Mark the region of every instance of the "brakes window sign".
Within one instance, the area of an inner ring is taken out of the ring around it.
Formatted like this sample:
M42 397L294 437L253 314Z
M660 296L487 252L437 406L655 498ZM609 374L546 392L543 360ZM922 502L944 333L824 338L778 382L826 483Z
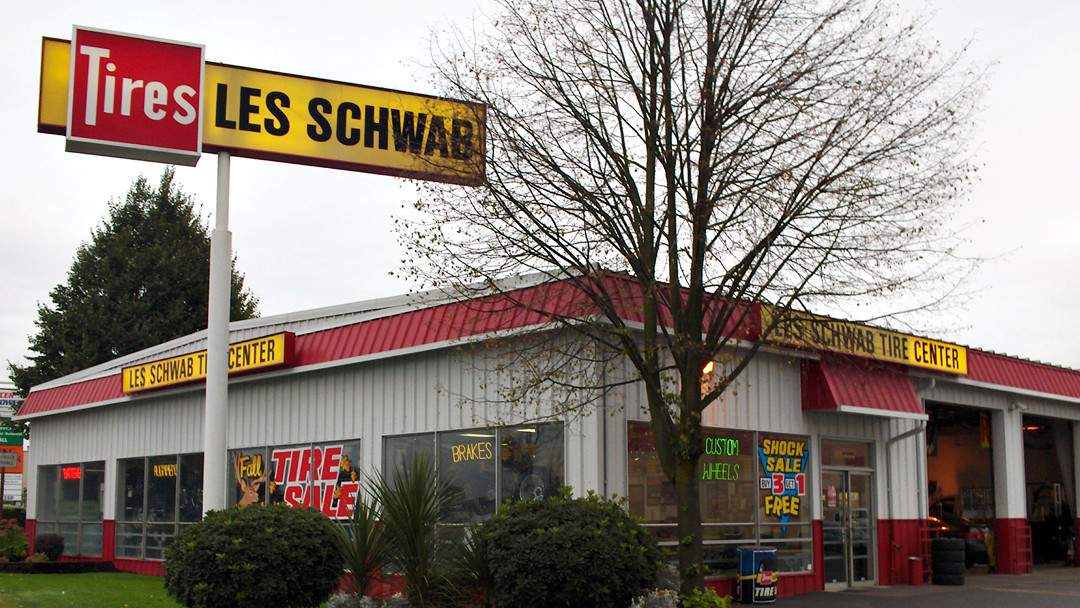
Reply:
M66 149L69 151L195 166L201 151L202 122L201 117L205 48L201 45L169 41L74 26L70 60Z

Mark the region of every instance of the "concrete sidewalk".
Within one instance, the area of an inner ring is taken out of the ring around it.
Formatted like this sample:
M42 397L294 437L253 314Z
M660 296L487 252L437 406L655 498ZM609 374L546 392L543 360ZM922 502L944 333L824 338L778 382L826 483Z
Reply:
M964 586L913 586L869 587L837 592L819 592L778 599L773 605L777 608L988 608L1009 607L1072 608L1080 607L1080 568L1051 565L1037 566L1033 575L1009 575L987 574L985 569L969 569Z

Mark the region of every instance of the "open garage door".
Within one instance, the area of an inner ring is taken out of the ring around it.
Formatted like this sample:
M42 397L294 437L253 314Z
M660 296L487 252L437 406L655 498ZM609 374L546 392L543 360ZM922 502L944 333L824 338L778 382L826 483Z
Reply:
M932 404L927 404L928 425L927 430L927 471L930 526L937 529L941 537L964 538L967 566L992 563L992 556L988 550L987 540L994 527L994 476L989 412L974 408Z
M1070 540L1075 536L1075 502L1072 434L1069 422L1036 416L1023 415L1025 471L1028 521L1032 535L1032 556L1035 563L1046 563L1066 560Z

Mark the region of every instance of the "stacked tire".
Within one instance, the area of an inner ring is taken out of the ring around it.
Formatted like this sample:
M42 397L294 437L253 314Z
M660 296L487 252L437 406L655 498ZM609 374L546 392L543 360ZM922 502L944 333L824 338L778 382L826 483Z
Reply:
M964 585L964 576L966 568L966 552L964 539L956 538L939 538L933 540L931 545L932 555L932 584L937 585Z

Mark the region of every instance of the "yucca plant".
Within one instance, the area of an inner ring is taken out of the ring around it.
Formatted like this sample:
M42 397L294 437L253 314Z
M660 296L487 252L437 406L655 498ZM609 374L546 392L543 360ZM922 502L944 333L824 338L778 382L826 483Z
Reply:
M334 540L348 571L345 575L352 580L354 592L365 596L372 583L381 579L383 566L386 561L387 548L384 538L377 502L373 499L369 500L364 497L364 493L358 493L352 515L344 526L334 526Z
M431 457L426 454L418 454L412 461L386 475L379 475L374 490L375 497L380 506L383 541L386 547L386 556L404 579L405 591L410 607L425 608L448 601L454 593L451 579L454 567L456 546L439 538L439 527L448 511L457 501L455 492L448 484L437 482Z
M488 546L489 542L480 525L475 523L470 525L464 539L456 542L457 556L453 581L464 601L475 608L488 608L493 606L494 575L490 567Z

